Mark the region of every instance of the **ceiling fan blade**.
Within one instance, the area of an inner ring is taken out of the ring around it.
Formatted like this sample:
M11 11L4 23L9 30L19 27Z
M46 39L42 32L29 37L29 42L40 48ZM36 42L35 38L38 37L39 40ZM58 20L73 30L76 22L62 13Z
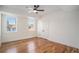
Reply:
M39 11L45 11L43 10L36 10Z
M36 9L40 6L38 5L34 5L34 10L38 10Z
M34 5L34 7L38 8L40 6L38 5Z

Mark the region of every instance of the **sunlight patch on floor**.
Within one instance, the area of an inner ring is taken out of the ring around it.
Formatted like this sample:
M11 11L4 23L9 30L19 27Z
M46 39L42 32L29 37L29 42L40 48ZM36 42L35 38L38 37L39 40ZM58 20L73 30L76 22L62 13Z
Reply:
M27 48L29 49L27 49L29 53L33 53L36 52L35 49L36 47L34 42L29 42Z

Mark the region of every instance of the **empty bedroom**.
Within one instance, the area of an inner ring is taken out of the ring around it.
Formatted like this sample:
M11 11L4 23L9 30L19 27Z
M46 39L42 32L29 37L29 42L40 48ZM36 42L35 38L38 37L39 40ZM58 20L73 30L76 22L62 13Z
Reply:
M79 53L79 5L0 5L0 53Z

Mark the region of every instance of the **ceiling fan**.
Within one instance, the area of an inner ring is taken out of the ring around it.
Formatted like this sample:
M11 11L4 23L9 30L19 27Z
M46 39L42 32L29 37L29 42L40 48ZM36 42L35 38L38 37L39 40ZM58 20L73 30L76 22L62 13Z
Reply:
M44 9L37 9L41 6L37 5L34 5L33 8L29 8L31 13L32 12L33 12L37 14L39 12L44 11Z

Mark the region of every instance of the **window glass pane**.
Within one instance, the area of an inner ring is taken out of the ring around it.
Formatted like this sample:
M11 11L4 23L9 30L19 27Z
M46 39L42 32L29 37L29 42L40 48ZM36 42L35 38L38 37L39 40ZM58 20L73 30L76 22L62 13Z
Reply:
M29 31L34 31L35 29L35 18L33 17L28 17L28 21L27 22Z
M16 32L16 18L15 17L7 16L7 31L12 32Z
M35 24L35 19L32 17L28 17L28 24L30 25L31 24Z

